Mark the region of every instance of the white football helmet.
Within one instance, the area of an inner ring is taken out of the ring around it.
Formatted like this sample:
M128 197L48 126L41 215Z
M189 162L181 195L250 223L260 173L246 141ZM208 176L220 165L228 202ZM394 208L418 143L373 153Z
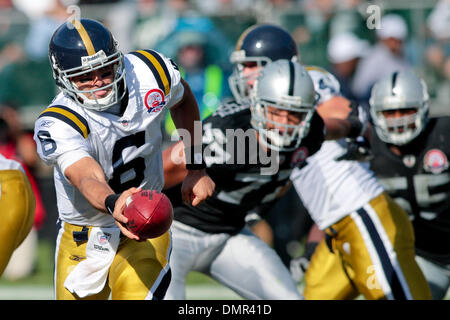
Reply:
M339 82L336 77L326 70L320 67L314 66L306 66L306 70L307 70L314 84L314 88L317 94L317 106L324 102L328 100L334 96L340 95L340 86Z
M251 123L254 128L259 131L261 143L274 150L281 151L291 151L298 148L303 138L308 134L310 126L310 122L315 109L315 95L314 86L311 78L305 68L297 62L293 62L289 60L282 59L270 63L265 66L255 83L254 89L254 93L251 97L251 110L252 114ZM294 124L275 122L269 114L269 107L287 111L299 122Z
M409 143L421 133L424 129L428 120L429 107L428 103L429 97L425 82L411 71L402 71L400 72L395 72L379 80L372 89L369 102L370 106L370 112L375 128L377 134L382 141L397 145L403 145ZM415 109L413 114L396 117L386 117L385 112L400 110Z

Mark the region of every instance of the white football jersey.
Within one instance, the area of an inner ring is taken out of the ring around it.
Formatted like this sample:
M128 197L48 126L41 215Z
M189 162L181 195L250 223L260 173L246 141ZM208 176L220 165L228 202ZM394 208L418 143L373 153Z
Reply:
M166 110L180 101L184 93L184 89L178 69L172 61L152 50L141 50L125 55L124 60L125 72L128 94L128 103L125 110L121 116L112 113L96 111L81 107L63 93L58 94L49 107L43 111L35 124L35 139L40 157L49 165L54 165L54 178L57 197L57 203L60 219L74 225L107 226L114 225L114 219L110 215L100 212L93 208L82 194L65 178L64 171L72 164L84 157L91 157L97 161L103 169L108 182L115 192L119 193L131 187L141 187L147 189L161 190L164 184L163 166L161 150L162 140L161 123L164 119Z
M333 160L346 153L346 143L344 138L338 141L325 141L319 151L307 159L307 165L300 169L295 168L291 175L291 179L295 188L311 217L322 231L350 213L358 209L380 194L384 189L378 182L369 168L369 163L343 160L339 161Z

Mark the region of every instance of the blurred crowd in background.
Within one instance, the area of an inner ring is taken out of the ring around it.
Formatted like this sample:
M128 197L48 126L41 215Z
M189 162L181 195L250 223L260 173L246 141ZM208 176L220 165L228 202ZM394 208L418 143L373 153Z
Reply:
M32 262L36 239L49 239L53 244L56 234L57 209L51 169L42 164L36 153L31 129L38 115L51 101L57 91L51 72L48 57L48 43L55 29L74 15L100 20L111 30L124 53L138 49L151 48L163 53L177 63L183 76L190 85L197 99L203 119L212 113L221 100L232 97L227 81L232 69L229 57L240 34L248 27L256 23L275 23L290 31L297 43L303 64L321 66L331 71L341 81L342 94L366 106L372 85L383 75L397 69L412 68L425 79L430 93L432 114L450 113L450 0L402 0L380 1L356 0L116 0L0 0L0 153L23 163L33 184L37 198L36 219L28 250ZM30 270L13 269L3 275L12 279L28 274ZM168 117L164 129L169 136L174 127ZM381 26L374 23L377 7L383 19Z

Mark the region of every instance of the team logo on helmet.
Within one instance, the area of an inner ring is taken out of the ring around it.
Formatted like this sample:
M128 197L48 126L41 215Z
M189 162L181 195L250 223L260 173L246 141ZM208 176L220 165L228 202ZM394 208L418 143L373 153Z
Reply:
M165 96L162 90L161 90L157 88L155 89L149 90L145 96L145 105L148 110L149 113L154 112L158 112L163 108L166 103L165 100Z
M303 163L308 156L309 153L307 148L305 147L301 147L295 151L292 156L291 161L291 167L296 167Z
M448 169L449 165L448 160L446 156L441 150L437 149L433 149L428 151L425 155L424 160L424 168L425 170L434 174L438 174L442 172L447 169Z

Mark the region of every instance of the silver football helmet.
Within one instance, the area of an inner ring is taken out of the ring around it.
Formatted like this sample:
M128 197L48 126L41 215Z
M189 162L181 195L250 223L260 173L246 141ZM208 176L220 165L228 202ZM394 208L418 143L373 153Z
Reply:
M310 126L310 122L315 109L315 102L316 97L312 80L305 68L297 62L293 62L289 60L282 59L270 63L265 66L260 75L255 82L254 93L251 97L251 125L259 131L261 143L274 150L281 151L291 151L298 148L303 138L308 134ZM283 117L273 115L277 113L284 113L285 120L280 122L275 120Z
M418 136L424 129L428 120L429 105L428 104L429 96L425 82L411 71L403 71L399 72L395 72L379 80L372 89L369 102L370 106L370 112L378 137L385 142L397 145L403 145L408 143ZM387 115L398 110L409 110L415 112L398 117L391 117Z

